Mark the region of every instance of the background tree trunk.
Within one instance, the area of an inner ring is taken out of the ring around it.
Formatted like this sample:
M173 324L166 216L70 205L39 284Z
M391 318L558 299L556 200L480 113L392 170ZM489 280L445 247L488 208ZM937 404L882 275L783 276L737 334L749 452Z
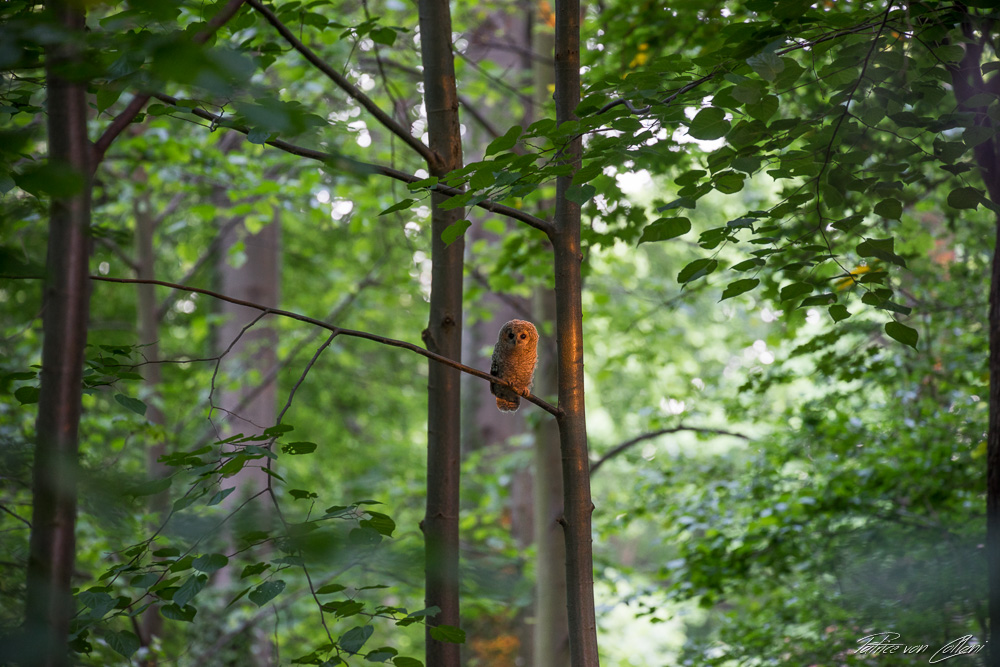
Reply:
M155 278L155 261L154 236L156 220L151 212L148 194L137 198L134 208L136 231L136 278L146 280ZM145 346L142 351L145 359L155 362L160 360L158 306L154 284L138 284L138 342ZM162 366L158 363L150 363L143 368L143 375L146 392L144 399L147 405L146 418L151 424L162 426L166 423L160 406L160 386L162 382ZM143 612L140 637L143 646L151 646L155 637L162 634L163 619L159 611L159 605L153 605ZM150 444L147 453L147 473L150 478L160 478L169 474L169 469L158 461L166 450L166 441L160 440ZM150 510L157 523L169 509L170 494L168 490L154 495L150 499ZM143 183L146 179L144 170L137 170L135 178ZM156 663L155 658L150 658L143 663L150 666Z
M78 59L76 55L84 30L85 16L73 3L53 2L48 4L68 38L46 49L46 59L49 165L58 170L72 170L80 182L75 194L51 199L44 299L42 364L34 459L33 512L28 565L26 616L26 648L36 654L27 663L38 665L68 665L67 640L74 605L70 591L75 559L75 532L78 456L78 432L81 410L82 377L87 333L90 288L88 274L91 194L90 145L87 134L86 82L66 80L63 68Z
M220 376L221 386L217 383L214 404L227 412L213 414L216 424L224 424L223 438L241 432L247 435L257 434L274 425L277 418L277 382L274 376L277 360L278 337L275 323L266 317L240 336L242 329L260 315L259 311L224 302L219 311L226 317L216 334L216 353L221 355L240 335L239 339L222 361ZM252 235L243 222L226 226L216 264L219 291L225 295L276 308L280 300L280 222L276 214L273 220ZM265 488L269 478L258 463L244 468L229 481L238 488L221 503L223 507L233 509L249 496ZM273 664L271 634L260 623L251 627L252 637L245 638L243 645L250 654L251 664L261 666ZM243 510L235 527L267 526L274 518L271 506L263 496ZM215 586L229 587L232 573L228 567L215 574ZM234 266L230 251L236 243L242 243L243 258ZM231 205L221 192L215 194L221 211Z

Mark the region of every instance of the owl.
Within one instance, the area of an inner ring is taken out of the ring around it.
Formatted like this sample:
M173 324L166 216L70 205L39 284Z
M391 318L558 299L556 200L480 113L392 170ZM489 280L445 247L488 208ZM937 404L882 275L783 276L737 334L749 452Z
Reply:
M514 319L504 324L499 333L498 340L494 348L490 374L511 382L516 387L525 391L530 390L537 361L537 350L538 334L534 325L527 321ZM507 388L496 384L491 384L491 391L495 396L498 409L502 412L514 412L519 408L520 396Z

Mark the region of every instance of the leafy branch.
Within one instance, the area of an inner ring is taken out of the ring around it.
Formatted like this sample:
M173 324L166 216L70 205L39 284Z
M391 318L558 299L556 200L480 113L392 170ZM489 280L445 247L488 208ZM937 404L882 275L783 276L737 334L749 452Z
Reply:
M296 156L304 157L322 162L332 168L351 167L355 173L366 174L375 173L410 184L421 182L426 180L405 172L388 167L363 162L340 155L303 147L278 139L268 139L264 143ZM521 210L487 200L476 202L478 207L525 223L529 226L550 236L555 232L551 223ZM246 135L251 132L251 128L233 123L218 115L199 108L188 108L178 99L169 95L157 93L156 98L170 105L184 110L217 126L225 127ZM462 190L445 185L440 182L427 187L427 189L451 196L466 194Z
M440 160L439 156L425 144L409 132L345 77L322 60L287 28L274 13L259 0L245 0L249 5L266 19L293 48L305 57L307 61L324 74L375 117L379 122L413 149L431 165L437 164Z

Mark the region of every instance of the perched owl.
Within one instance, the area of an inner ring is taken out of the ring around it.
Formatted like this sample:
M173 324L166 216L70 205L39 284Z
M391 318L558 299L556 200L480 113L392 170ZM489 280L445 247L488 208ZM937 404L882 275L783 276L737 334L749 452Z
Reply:
M534 325L527 321L514 319L504 324L499 333L492 357L491 375L510 381L515 386L525 391L531 389L537 358L538 333ZM496 384L491 384L491 391L495 396L498 409L502 412L514 412L519 408L520 396L507 388Z

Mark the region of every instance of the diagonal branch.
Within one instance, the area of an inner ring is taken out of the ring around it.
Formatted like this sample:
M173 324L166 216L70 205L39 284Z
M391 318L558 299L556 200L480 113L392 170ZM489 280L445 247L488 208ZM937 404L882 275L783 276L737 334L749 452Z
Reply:
M150 94L143 93L135 96L123 112L114 118L111 123L93 145L91 160L91 172L95 171L103 159L106 152L112 143L135 118L139 114L151 97ZM193 44L204 45L218 29L234 16L246 0L229 0L225 7L209 21L205 29L196 34L192 39Z
M274 139L264 142L271 146L297 156L312 159L326 163L329 167L342 169L346 166L352 167L357 173L366 174L375 173L407 183L414 183L425 180L414 175L388 167L366 163L341 155L321 151L300 146L278 139ZM524 211L487 200L476 203L479 208L523 222L551 237L554 228L550 222L532 215ZM220 116L199 108L190 109L182 107L187 111L218 126L225 127L244 134L249 134L250 128L234 124ZM452 196L465 194L462 190L439 183L427 189ZM176 107L180 106L177 98L164 94L158 93L153 96L166 103Z
M318 69L362 106L390 131L401 139L426 160L429 166L436 165L440 158L426 145L413 135L379 107L362 91L321 59L301 41L280 21L276 15L259 0L246 0L248 4L265 18L291 46L305 57L308 62Z
M532 394L525 395L510 382L434 353L409 342L388 338L367 332L340 328L321 320L281 309L267 307L256 303L231 297L205 289L163 281L150 279L138 279L116 278L101 276L89 276L91 280L105 282L131 284L152 284L190 292L200 293L220 300L257 310L264 314L274 314L317 326L339 335L361 338L391 346L410 350L420 355L456 369L468 374L508 388L555 416L559 417L562 413L561 409L552 405Z
M719 429L696 427L680 426L661 429L640 435L618 445L606 453L593 463L590 468L591 476L607 461L639 443L667 434L685 431L716 435L729 436L749 440L750 438L742 434Z

